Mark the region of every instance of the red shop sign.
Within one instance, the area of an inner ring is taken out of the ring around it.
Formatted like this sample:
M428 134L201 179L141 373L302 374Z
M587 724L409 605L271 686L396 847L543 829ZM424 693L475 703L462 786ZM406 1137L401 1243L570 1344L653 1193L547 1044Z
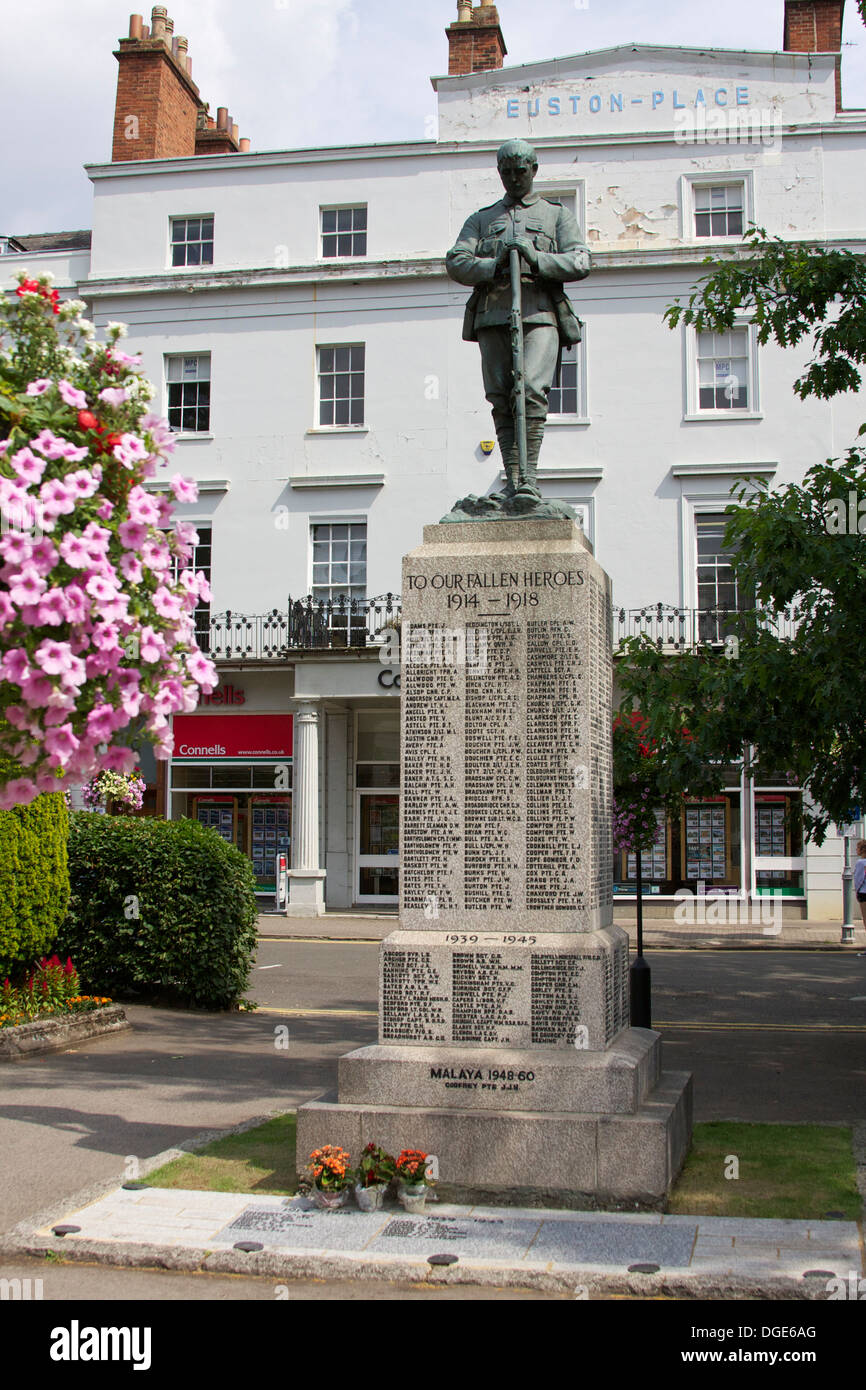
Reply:
M220 759L225 758L290 758L292 754L293 718L287 714L201 715L176 715L173 720L174 748L173 757L177 760L196 758Z

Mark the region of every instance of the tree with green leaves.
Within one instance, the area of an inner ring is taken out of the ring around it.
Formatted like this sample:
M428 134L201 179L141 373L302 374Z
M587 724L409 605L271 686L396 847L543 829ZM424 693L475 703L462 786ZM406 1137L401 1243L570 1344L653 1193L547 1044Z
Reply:
M688 754L718 769L717 788L722 786L721 766L745 756L747 766L783 773L803 787L805 834L821 844L832 821L848 821L853 806L866 804L866 456L854 441L843 457L814 464L801 482L771 491L761 479L741 484L724 533L742 591L755 594L755 609L726 618L733 638L724 648L709 644L673 658L645 637L626 639L619 674L625 711L638 707L648 720L648 736L670 741L684 724L693 735ZM728 331L745 311L751 313L760 345L772 340L784 348L811 341L812 358L793 386L798 396L826 398L859 388L866 355L866 261L852 251L785 242L753 227L744 237L745 247L716 263L684 305L677 301L664 315L672 329L683 321L699 331ZM777 631L794 614L793 639Z

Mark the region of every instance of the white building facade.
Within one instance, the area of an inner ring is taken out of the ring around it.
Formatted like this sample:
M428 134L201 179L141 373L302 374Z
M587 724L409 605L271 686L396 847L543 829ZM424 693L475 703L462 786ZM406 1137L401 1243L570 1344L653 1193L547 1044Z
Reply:
M739 602L719 539L732 487L748 472L777 485L800 480L810 464L844 452L864 418L862 398L798 401L791 388L805 357L758 344L748 319L726 336L666 326L664 308L690 293L708 258L736 249L750 221L783 238L862 250L866 244L865 112L838 110L836 53L733 52L633 46L435 79L440 121L436 139L376 146L172 156L87 166L94 188L92 252L86 269L67 255L67 277L101 324L122 319L178 435L177 466L199 481L199 501L177 510L197 523L214 599L201 621L222 678L206 709L176 721L175 753L158 796L167 816L196 815L251 855L263 895L273 891L275 853L292 851L292 907L299 912L396 904L399 869L399 669L380 660L379 643L399 619L400 559L460 496L494 489L501 474L476 346L460 338L466 291L446 278L443 259L469 213L501 196L495 152L506 138L528 138L539 153L538 191L573 208L593 253L593 273L570 292L586 331L554 390L539 472L543 494L572 502L614 587L614 637L641 630L673 640L725 639L722 610ZM704 885L744 898L782 891L791 915L841 916L840 842L804 849L785 812L799 794L776 768L747 780L735 768L719 800L685 805L643 867L651 905L669 916L677 888ZM614 879L624 906L634 895L634 864L619 855ZM0 269L46 268L54 256L7 253Z

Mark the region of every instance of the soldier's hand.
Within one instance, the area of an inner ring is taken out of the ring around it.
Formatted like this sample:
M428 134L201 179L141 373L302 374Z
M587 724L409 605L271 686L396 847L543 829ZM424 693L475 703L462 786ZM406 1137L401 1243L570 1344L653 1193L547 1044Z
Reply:
M503 241L500 244L497 252L494 273L499 274L505 271L508 267L511 250L515 243L510 241Z
M526 239L521 238L515 243L522 257L532 270L537 270L539 262L537 250L533 243Z

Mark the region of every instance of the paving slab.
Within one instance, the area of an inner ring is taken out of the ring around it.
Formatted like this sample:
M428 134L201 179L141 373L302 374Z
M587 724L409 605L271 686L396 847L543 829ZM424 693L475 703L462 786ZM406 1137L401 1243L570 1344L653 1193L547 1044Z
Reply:
M35 1224L23 1222L0 1241L0 1255L61 1251L64 1258L118 1265L158 1264L166 1268L278 1273L283 1277L430 1280L429 1256L446 1253L457 1256L457 1263L436 1269L436 1278L465 1283L504 1283L555 1290L582 1288L603 1292L621 1290L709 1298L736 1297L826 1299L831 1276L863 1276L862 1240L858 1222L755 1220L648 1213L586 1212L430 1204L423 1214L410 1214L390 1201L381 1212L364 1213L351 1206L326 1213L305 1198L146 1188L114 1189ZM64 1238L54 1237L51 1228L62 1220L82 1229ZM233 1249L240 1240L261 1242L262 1252L244 1253ZM659 1265L658 1273L638 1274L629 1270L636 1264ZM807 1269L828 1270L826 1281L804 1278Z

